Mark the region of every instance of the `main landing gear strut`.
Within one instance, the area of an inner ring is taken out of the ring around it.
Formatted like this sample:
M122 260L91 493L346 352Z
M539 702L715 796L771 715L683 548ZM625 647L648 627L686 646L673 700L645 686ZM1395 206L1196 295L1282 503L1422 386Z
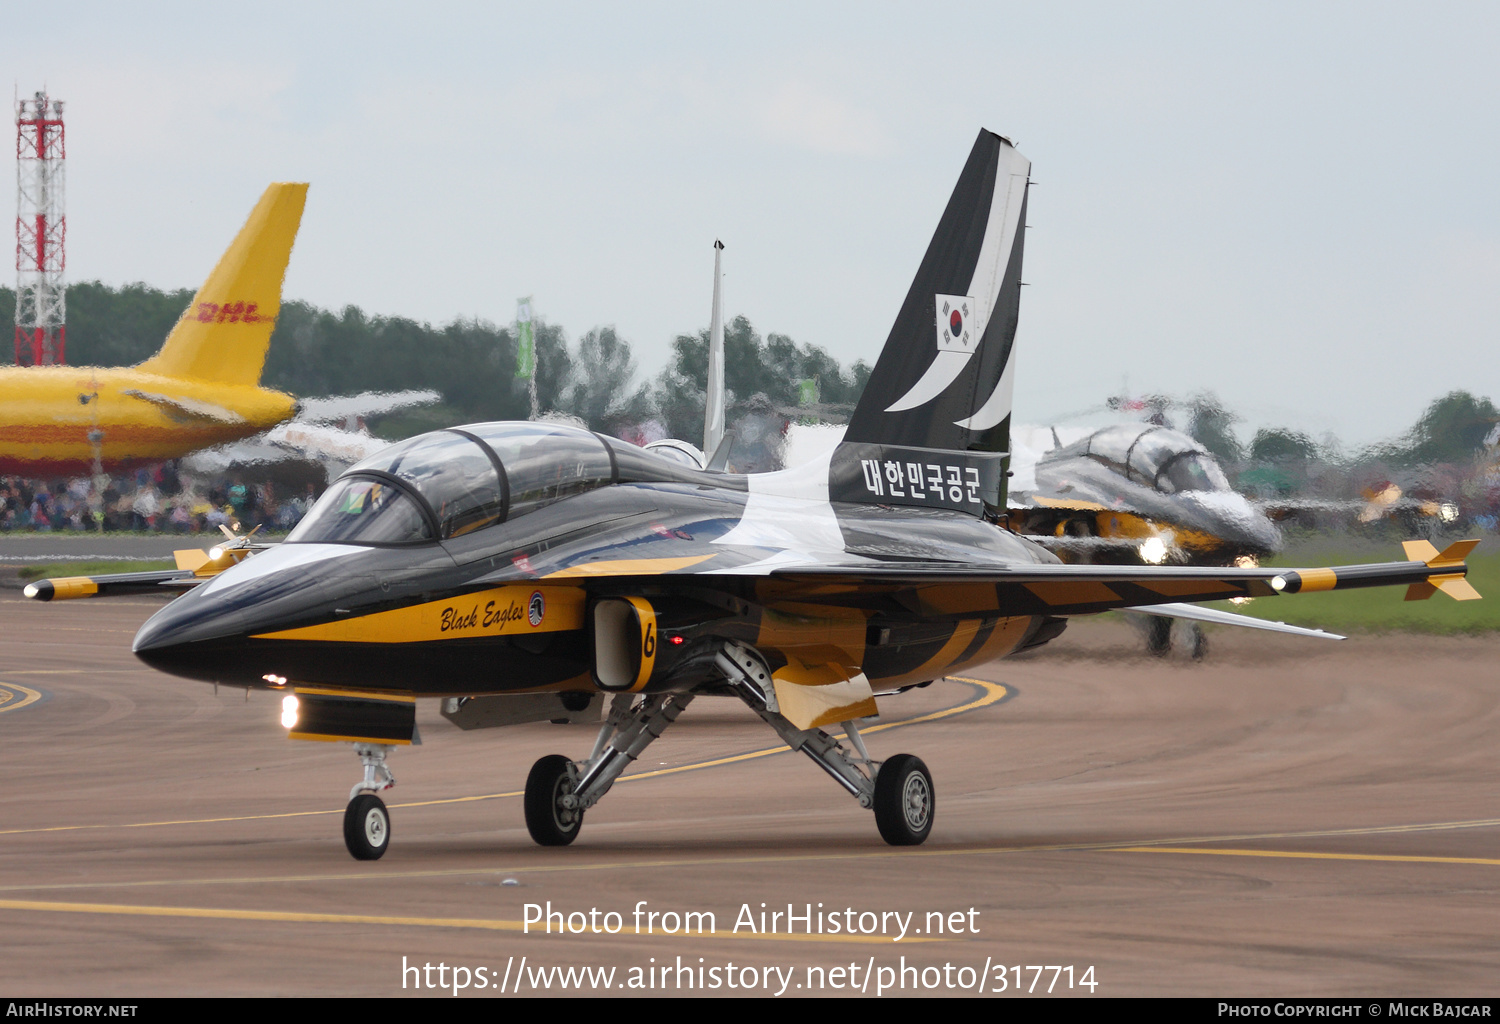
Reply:
M649 695L636 701L631 694L618 694L613 698L608 716L601 729L589 759L577 764L560 755L550 755L537 760L528 777L523 798L526 825L533 839L542 846L568 846L578 835L585 811L599 801L627 766L676 719L694 697L690 694Z
M841 723L847 744L818 729L800 730L779 713L769 672L753 650L730 641L716 657L716 665L734 692L794 750L804 752L863 806L874 810L879 834L891 845L919 845L930 834L935 810L935 793L930 773L918 757L900 753L881 763L870 758L854 721ZM537 760L526 782L524 805L526 823L532 838L542 846L569 845L578 835L585 811L599 801L627 766L674 721L693 698L691 694L661 694L639 697L616 695L588 760L576 763L558 754Z

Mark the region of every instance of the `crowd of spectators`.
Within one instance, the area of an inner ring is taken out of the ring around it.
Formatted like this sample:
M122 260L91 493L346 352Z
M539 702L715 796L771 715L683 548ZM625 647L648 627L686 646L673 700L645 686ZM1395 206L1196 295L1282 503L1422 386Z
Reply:
M285 532L297 524L318 497L315 486L307 483L304 494L289 493L271 482L246 483L242 476L202 480L186 474L179 476L171 462L113 476L49 481L0 476L0 531L86 532L123 531L186 534L217 532L220 525L247 531L259 525L269 532Z

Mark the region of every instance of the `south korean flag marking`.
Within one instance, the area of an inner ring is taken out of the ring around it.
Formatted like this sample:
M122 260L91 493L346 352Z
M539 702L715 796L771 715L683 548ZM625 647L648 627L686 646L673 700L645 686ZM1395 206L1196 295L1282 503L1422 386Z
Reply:
M958 296L936 295L936 344L939 351L950 351L971 354L976 343L970 327L970 320L974 304L973 298L968 296Z
M973 297L936 294L935 298L936 356L923 375L904 396L887 408L886 412L899 412L918 407L935 399L955 381L969 363L978 346L978 339L969 323L976 304Z

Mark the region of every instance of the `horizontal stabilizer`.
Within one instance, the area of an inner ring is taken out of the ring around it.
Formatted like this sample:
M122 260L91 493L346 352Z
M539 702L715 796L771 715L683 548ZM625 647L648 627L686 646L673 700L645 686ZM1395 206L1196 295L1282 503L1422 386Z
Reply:
M382 392L374 391L345 396L333 396L300 400L297 419L306 422L332 422L351 418L381 415L405 408L432 404L441 401L442 395L434 390L409 390L397 392Z
M1132 611L1146 614L1266 630L1324 639L1341 640L1347 637L1321 630L1289 625L1283 622L1266 620L1245 615L1180 603L1134 607Z
M246 422L244 417L231 409L205 401L188 397L164 395L126 388L122 393L154 405L166 412L169 417L178 420L207 420L218 423L237 424Z

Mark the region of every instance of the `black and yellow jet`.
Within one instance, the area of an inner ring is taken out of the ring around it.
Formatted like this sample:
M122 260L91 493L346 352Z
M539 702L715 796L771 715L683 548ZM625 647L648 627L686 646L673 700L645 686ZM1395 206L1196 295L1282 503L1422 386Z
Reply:
M541 758L526 781L524 808L529 832L543 846L572 843L586 814L630 763L698 697L737 697L873 813L882 837L897 846L923 843L934 823L935 790L926 766L911 754L872 758L857 726L900 690L1044 643L1061 633L1069 617L1116 609L1388 584L1463 592L1465 544L1405 562L1292 572L1251 568L1065 565L1043 547L1002 528L1029 163L1005 138L981 131L840 445L811 466L752 476L701 471L589 430L530 422L476 423L420 435L367 458L342 475L284 543L258 551L238 541L174 572L39 583L27 592L40 599L174 586L190 588L141 627L133 651L148 664L179 677L284 691L284 722L294 738L352 741L365 767L345 814L345 840L355 858L376 859L389 847L390 818L377 793L392 784L387 753L416 739L415 700L438 697L447 719L471 729L609 709L591 753Z

